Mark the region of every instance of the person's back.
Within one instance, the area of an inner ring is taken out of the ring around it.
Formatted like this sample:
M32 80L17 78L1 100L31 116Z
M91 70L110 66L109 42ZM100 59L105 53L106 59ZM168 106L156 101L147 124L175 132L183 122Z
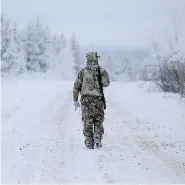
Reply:
M103 87L108 87L110 83L110 79L108 74L106 70L99 66L97 52L91 52L86 54L87 62L87 66L80 71L74 84L73 93L73 99L75 107L76 108L79 106L78 99L79 92L81 95L82 119L84 123L84 129L83 133L86 138L85 143L88 148L94 148L94 144L101 146L101 142L104 131L103 125L105 104L104 95L102 91ZM94 134L93 131L93 126L94 128Z

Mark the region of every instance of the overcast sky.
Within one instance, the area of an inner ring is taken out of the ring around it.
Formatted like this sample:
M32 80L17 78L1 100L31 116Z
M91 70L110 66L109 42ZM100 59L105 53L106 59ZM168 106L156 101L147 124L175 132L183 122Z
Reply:
M29 20L33 20L38 15L40 16L42 21L50 26L53 31L63 32L68 38L74 31L80 44L87 45L94 43L99 45L116 46L144 46L150 44L152 39L164 33L164 28L169 22L169 16L174 8L181 0L2 0L2 11L8 19L17 21L19 26L23 27L27 24Z

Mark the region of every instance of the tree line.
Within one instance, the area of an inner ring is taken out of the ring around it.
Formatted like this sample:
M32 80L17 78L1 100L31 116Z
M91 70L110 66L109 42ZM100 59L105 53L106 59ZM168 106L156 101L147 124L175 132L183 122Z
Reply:
M70 40L67 41L63 33L52 33L48 26L43 25L39 17L35 20L29 22L25 28L21 30L18 27L16 22L13 23L8 20L7 21L2 13L1 18L1 77L10 76L15 76L26 73L35 72L41 72L45 73L49 70L59 68L62 74L66 72L66 74L69 73L68 76L77 73L80 67L80 62L81 64L79 53L79 46L76 40L75 34L72 35ZM70 65L71 70L68 69Z

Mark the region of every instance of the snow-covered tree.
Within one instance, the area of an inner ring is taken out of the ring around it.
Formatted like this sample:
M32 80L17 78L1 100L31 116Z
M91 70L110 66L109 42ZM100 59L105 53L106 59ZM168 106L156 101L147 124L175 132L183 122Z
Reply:
M50 64L52 61L52 68L56 68L57 66L61 66L61 64L63 61L62 56L62 52L63 54L64 50L67 46L67 42L63 34L63 32L59 37L58 34L55 33L52 38L51 47L50 52L51 50L52 56L52 60L51 58Z
M75 66L76 68L74 61L74 56L72 54L70 44L67 44L66 48L63 51L61 55L62 61L61 69L58 69L60 68L57 69L62 71L63 78L67 80L74 80L74 79L76 76L76 70Z
M36 53L35 60L37 60L40 66L40 70L44 72L48 69L50 61L50 52L48 48L51 43L51 37L49 27L46 26L46 27L43 26L39 18L38 17L36 25L36 29L37 41L38 45Z
M58 34L55 33L52 39L52 45L54 53L54 54L59 55L62 50L66 47L66 40L63 34L62 33L59 37Z
M23 39L22 37L23 42L24 56L26 64L26 67L28 71L37 71L41 68L40 67L38 63L38 61L35 61L34 56L35 58L37 47L38 47L37 45L37 41L35 32L34 28L33 23L29 22L26 29L23 31L22 35Z
M26 28L20 31L17 27L16 23L12 26L11 22L5 20L4 15L1 18L1 70L2 74L13 75L18 75L25 72L52 72L49 74L54 74L54 70L58 75L56 76L62 76L66 79L73 79L76 74L80 68L80 50L79 46L76 41L75 35L74 34L71 41L67 41L62 33L53 35L52 34L47 26L43 25L40 19L38 17L35 21L29 22Z
M2 26L1 35L2 33L1 42L1 65L1 69L2 75L6 75L13 76L17 75L25 71L25 65L23 55L23 51L21 45L21 41L19 33L19 31L17 30L17 26L15 22L12 29L7 21L4 21L4 17L2 17Z
M17 25L15 22L11 31L12 38L11 40L10 47L14 53L14 63L13 61L11 71L13 72L14 70L14 75L17 74L17 75L21 73L24 73L26 69L25 61L24 58L22 45L21 38L19 32L18 28L17 30Z
M158 79L156 83L160 86L163 91L168 92L172 92L181 94L181 96L185 96L185 74L184 70L185 66L185 51L184 53L185 44L184 39L185 41L184 26L184 19L183 17L183 22L180 21L183 13L185 17L185 7L182 7L183 11L179 14L180 13L176 10L175 10L171 20L172 20L172 26L170 31L168 32L172 33L167 42L166 45L162 44L159 40L158 44L154 43L154 52L156 59L158 63Z
M9 46L11 41L11 32L10 25L9 21L5 20L5 18L3 14L1 16L1 75L4 75L4 73L7 73L9 69L10 65L7 60L7 58L6 54L8 51Z
M27 69L33 71L40 71L44 72L48 69L50 60L50 53L49 49L51 44L51 39L50 32L48 27L43 26L39 18L38 17L35 23L29 23L26 30L25 29L23 39L24 45L24 49L26 65Z
M74 68L75 73L77 74L81 67L80 54L79 49L79 45L77 43L75 34L73 34L71 40L71 50L73 58Z
M5 20L5 18L3 14L1 16L1 57L2 57L8 48L10 40L11 34L10 25L9 21Z
M119 74L126 73L127 73L127 72L130 62L127 56L123 56L125 57L120 57L119 60L120 61L119 64Z

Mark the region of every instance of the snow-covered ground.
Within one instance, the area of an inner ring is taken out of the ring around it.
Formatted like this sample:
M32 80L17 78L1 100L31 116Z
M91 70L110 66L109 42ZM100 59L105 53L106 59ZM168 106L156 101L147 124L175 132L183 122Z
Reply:
M75 113L72 102L72 89L73 83L65 81L43 80L38 81L34 80L20 80L9 83L2 81L2 182L5 183L185 183L185 101L176 95L160 93L161 92L148 92L139 83L112 83L110 87L106 90L107 103L106 118L104 123L105 131L103 142L103 148L91 150L86 149L84 145L84 139L82 131L83 125L81 118L81 109Z

